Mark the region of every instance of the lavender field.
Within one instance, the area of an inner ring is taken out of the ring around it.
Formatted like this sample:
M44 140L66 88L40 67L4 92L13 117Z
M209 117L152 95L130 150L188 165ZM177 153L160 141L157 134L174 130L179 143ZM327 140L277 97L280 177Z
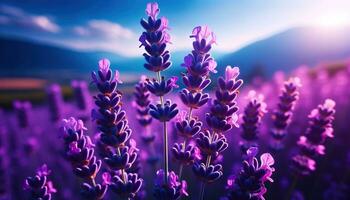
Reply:
M172 49L178 40L172 37L173 28L171 18L166 17L169 7L163 3L145 3L133 15L142 20L133 22L139 31L136 38L138 58L129 59L101 52L89 58L86 53L63 53L62 49L50 49L52 55L71 56L69 63L73 66L89 62L87 68L48 68L42 69L18 68L4 70L0 77L0 199L60 200L145 199L170 200L186 199L253 200L350 200L350 88L350 51L345 50L345 45L337 48L325 43L323 47L307 50L318 52L319 58L312 53L300 63L295 64L292 56L275 69L263 61L260 65L237 59L252 59L262 43L250 46L241 53L220 55L215 52L223 40L221 34L207 25L195 25L186 32L190 49L179 52ZM0 23L5 31L5 17L17 16L17 27L30 14L16 8L0 4ZM43 60L41 64L36 62L34 50L31 59L35 66L48 65L50 54L38 54ZM40 28L60 32L61 28L45 20ZM102 35L92 35L94 25L90 23L91 29L75 29L82 34L97 38ZM266 55L264 59L277 59L273 66L278 65L281 58ZM134 38L133 33L124 30L125 39ZM13 66L17 64L9 54L5 54ZM321 53L328 46L332 54ZM12 51L18 52L27 49L23 46ZM253 54L243 53L253 48ZM264 51L281 51L271 48ZM113 28L112 24L106 24L109 29ZM307 56L302 52L299 57ZM112 31L107 34L118 34Z

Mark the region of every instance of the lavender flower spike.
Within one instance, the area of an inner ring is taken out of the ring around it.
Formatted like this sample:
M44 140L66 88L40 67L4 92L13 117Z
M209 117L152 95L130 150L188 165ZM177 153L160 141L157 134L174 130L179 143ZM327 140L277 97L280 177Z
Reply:
M27 199L34 200L51 200L51 197L52 193L56 193L57 192L53 185L51 181L49 181L47 177L50 173L52 171L48 170L46 163L43 166L38 169L35 176L26 178L25 183L24 189L29 191L29 198Z
M177 77L172 77L167 80L161 75L161 72L167 69L171 66L169 51L166 50L167 44L170 43L170 36L168 32L169 28L168 25L168 21L165 17L157 18L160 10L157 3L148 3L146 9L146 14L148 15L148 19L141 19L141 25L144 29L144 30L139 39L141 43L140 47L144 46L146 53L142 54L147 62L143 66L148 70L156 73L158 79L147 79L147 87L149 91L160 99L160 103L155 105L153 104L150 105L150 115L154 118L163 123L163 161L165 177L163 182L168 183L169 164L168 147L167 122L174 118L178 114L177 104L172 104L170 100L164 101L164 96L170 92L174 87L178 87L176 84Z
M299 78L298 77L294 77L285 82L282 90L282 94L279 96L280 101L277 108L274 113L273 118L274 128L271 133L274 140L271 147L276 150L283 148L282 139L286 136L287 132L287 128L291 121L293 111L297 100L298 100L299 96L298 88L301 87L301 83Z
M261 119L267 111L266 108L266 104L264 101L264 96L261 94L257 95L255 91L251 90L252 91L249 91L247 99L249 100L249 102L246 107L244 111L244 114L242 118L243 121L241 125L242 129L242 131L241 136L244 141L241 142L241 149L244 154L245 154L248 149L253 146L257 146L256 141L258 137L259 131L259 126L261 122Z
M200 194L200 199L204 199L204 188L206 183L212 182L220 178L223 174L221 164L211 165L211 161L218 157L228 146L224 133L229 130L234 126L238 127L237 121L238 117L236 113L238 110L236 99L239 89L243 83L243 80L237 78L239 74L239 67L226 66L225 77L219 77L218 82L218 88L216 91L216 99L214 100L209 113L206 114L206 121L210 130L204 131L199 133L196 142L198 146L205 158L204 163L196 163L193 166L193 171L195 174L202 182Z
M154 195L157 200L175 200L180 199L181 195L183 195L188 196L187 189L187 183L184 181L179 182L179 180L177 176L174 172L171 171L166 179L168 180L168 182L164 182L165 178L164 179L165 174L163 170L162 169L157 171L157 176L156 180L155 185Z
M137 111L137 120L142 127L144 131L141 136L143 142L150 148L150 152L148 153L152 154L147 160L149 163L154 164L158 161L158 157L156 155L153 143L155 140L155 135L151 133L151 129L152 117L149 113L150 108L149 107L151 100L150 96L151 94L147 88L147 84L146 82L147 78L145 75L141 75L141 79L135 86L134 96L135 98L133 105Z
M180 136L184 137L184 140L181 144L175 143L172 150L175 159L180 162L179 176L181 180L183 165L188 165L194 163L198 157L199 150L191 144L186 146L186 143L197 135L201 129L202 123L197 118L192 116L192 111L198 109L207 103L209 99L209 94L202 91L210 84L211 81L209 77L210 72L215 73L217 64L211 56L209 52L216 39L214 33L206 26L198 26L194 28L190 37L196 39L193 42L193 50L184 59L182 66L186 68L186 72L182 76L185 87L180 93L180 97L183 103L188 109L188 114L183 110L182 115L176 124L177 129Z
M227 199L232 200L264 200L263 195L268 191L264 184L268 181L273 182L272 177L271 179L272 174L275 170L272 166L274 163L274 158L269 153L265 153L260 156L260 164L256 157L258 152L258 148L254 147L250 147L247 151L248 160L243 161L243 165L242 169L237 176L232 176L228 179L227 183L227 187L229 191Z
M325 146L323 145L327 137L333 138L333 130L332 126L334 118L335 110L335 102L330 99L326 99L324 104L318 106L317 109L312 110L309 116L309 126L306 131L305 135L300 136L299 140L297 143L300 150L299 154L292 158L292 167L298 175L307 175L316 169L316 163L315 158L325 155Z
M81 188L81 195L84 199L95 200L102 200L107 190L107 185L96 184L96 180L95 179L101 167L102 162L94 156L94 147L89 136L84 135L84 131L88 130L84 126L83 122L72 117L71 118L62 120L62 125L63 137L65 144L66 159L71 162L75 175L82 179L83 181Z
M48 104L51 116L51 120L54 121L55 121L59 120L62 116L63 99L62 98L61 88L60 85L56 84L54 84L50 86L49 87L47 90L47 94Z
M30 102L28 101L16 101L18 100L14 101L13 105L16 115L19 127L22 128L27 128L30 124L30 114L32 106Z
M92 118L96 121L97 127L100 132L99 139L99 146L103 146L101 154L105 158L103 159L108 167L110 173L111 181L108 183L119 196L125 198L133 198L141 187L142 181L136 173L129 173L125 171L130 169L135 162L138 156L137 152L136 143L129 141L132 132L128 125L128 121L126 117L126 112L122 110L121 103L122 94L117 89L117 84L122 83L119 79L119 72L117 71L113 74L110 68L110 63L108 59L103 59L99 61L99 70L97 74L93 71L92 76L93 82L99 91L99 93L94 97L97 108L92 111Z

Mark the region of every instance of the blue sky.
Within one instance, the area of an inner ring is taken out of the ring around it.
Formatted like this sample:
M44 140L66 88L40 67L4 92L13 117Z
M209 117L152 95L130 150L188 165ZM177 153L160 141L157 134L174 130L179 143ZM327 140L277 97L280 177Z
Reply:
M145 15L145 6L148 1L140 0L128 0L122 1L102 0L1 0L0 5L0 34L27 38L55 44L85 51L103 51L114 52L126 56L138 56L142 53L138 48L138 37L142 30L139 24L139 19ZM298 26L323 26L329 28L336 26L342 26L350 24L350 0L233 0L229 1L219 0L188 0L184 1L176 0L162 0L158 1L161 11L160 15L169 18L173 44L170 48L174 50L182 50L190 48L191 41L188 37L193 27L199 25L209 25L214 31L218 38L218 44L215 51L228 52L236 50L247 44L287 29Z

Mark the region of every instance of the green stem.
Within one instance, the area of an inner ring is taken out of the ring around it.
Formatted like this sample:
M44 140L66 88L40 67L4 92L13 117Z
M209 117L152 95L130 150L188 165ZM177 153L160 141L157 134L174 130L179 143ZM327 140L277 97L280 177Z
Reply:
M179 175L179 180L181 180L183 168L183 164L181 163L180 162ZM186 138L182 144L182 151L186 150L185 149L186 144L187 140Z
M124 174L124 169L122 169L120 170L123 182L126 183L125 172ZM119 156L121 156L121 152L119 147L118 146L117 151Z
M205 187L205 182L202 182L201 184L200 193L200 197L199 195L200 199L198 200L202 200L204 199ZM211 160L211 155L208 155L206 159L206 167L207 169L210 164Z
M163 130L164 136L163 135L164 140L164 163L165 179L165 183L168 184L168 173L169 169L168 162L168 146L167 129L166 122L163 123L164 131Z
M168 160L168 144L167 129L166 122L163 122L163 151L164 159L163 157L164 163L164 169L165 175L164 180L165 184L168 184L168 173L169 169ZM160 71L158 72L157 73L157 78L159 83L161 83L161 75ZM160 96L160 101L162 108L164 105L164 101L163 96Z
M203 200L204 199L205 187L205 183L203 182L202 181L201 186L199 198L199 200Z

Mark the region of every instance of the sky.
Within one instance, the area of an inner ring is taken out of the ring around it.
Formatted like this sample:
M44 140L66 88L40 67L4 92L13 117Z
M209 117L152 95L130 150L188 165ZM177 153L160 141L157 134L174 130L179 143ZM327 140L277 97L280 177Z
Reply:
M82 51L103 51L116 53L123 56L132 57L140 56L142 51L139 47L138 39L142 29L139 24L140 19L145 16L145 7L148 1L140 0L39 0L0 0L0 35L23 38L62 46ZM224 0L159 0L158 3L161 11L160 16L168 17L171 30L172 44L169 49L176 51L186 50L191 47L191 40L189 36L194 26L207 25L216 33L218 44L213 50L220 52L231 52L253 42L294 27L305 26L320 26L328 28L350 25L350 0L344 0Z

